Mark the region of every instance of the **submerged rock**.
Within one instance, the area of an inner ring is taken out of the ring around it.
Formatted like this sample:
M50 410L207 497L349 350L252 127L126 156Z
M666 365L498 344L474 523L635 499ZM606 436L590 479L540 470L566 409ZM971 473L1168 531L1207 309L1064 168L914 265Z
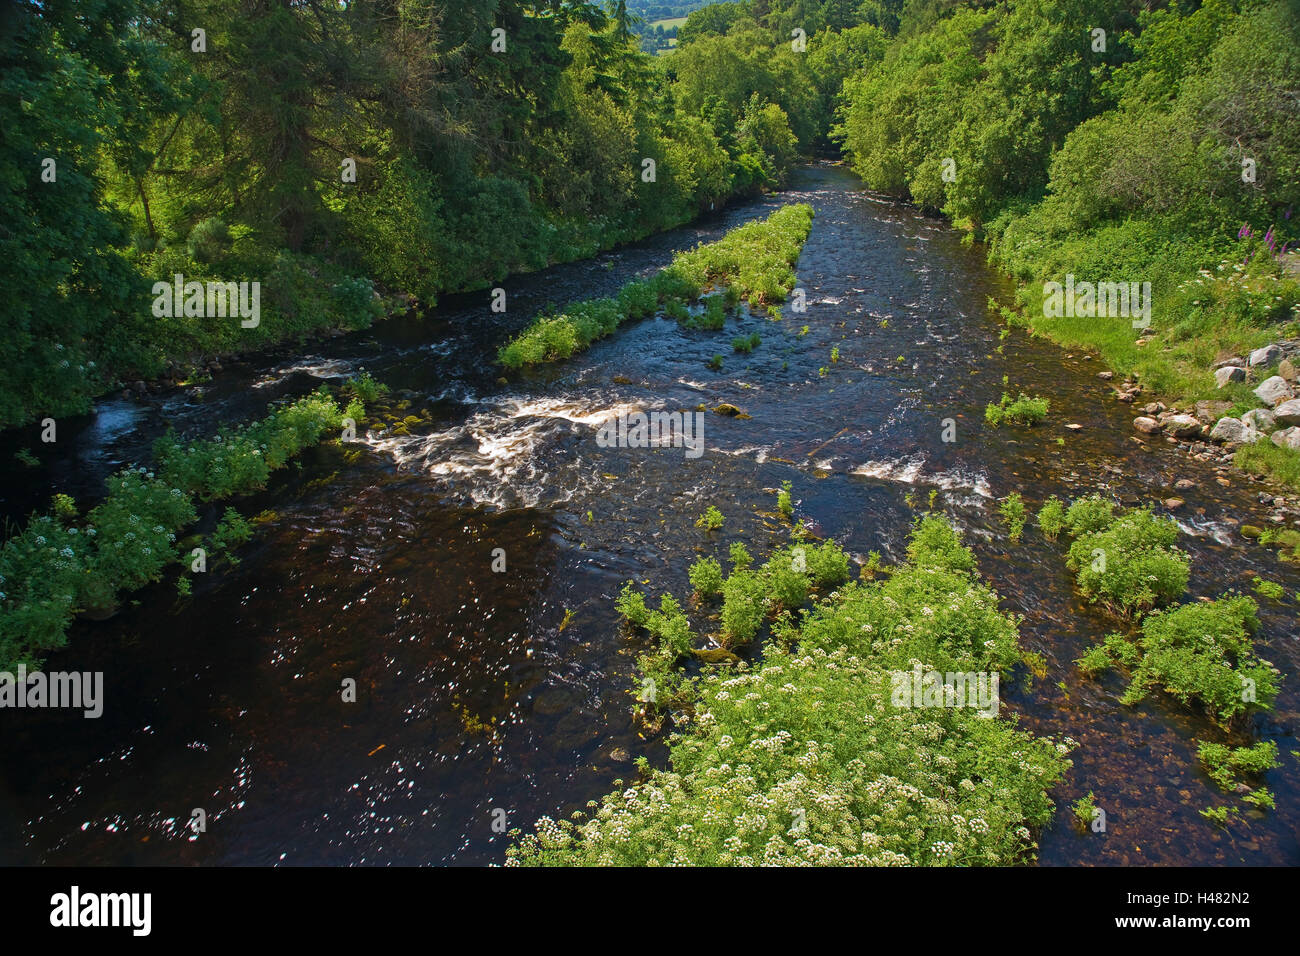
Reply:
M718 414L738 418L750 418L741 408L729 403L722 403L713 407L712 411Z
M1134 427L1139 431L1146 434L1154 434L1160 431L1163 427L1160 422L1153 418L1145 416L1141 416L1134 419Z

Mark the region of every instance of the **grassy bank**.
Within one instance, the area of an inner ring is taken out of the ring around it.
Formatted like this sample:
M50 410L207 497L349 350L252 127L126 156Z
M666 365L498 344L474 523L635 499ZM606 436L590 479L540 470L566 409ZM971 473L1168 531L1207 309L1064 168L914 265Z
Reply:
M1027 862L1035 856L1032 828L1046 824L1054 809L1047 792L1069 767L1068 745L1028 735L1006 716L984 716L969 707L940 706L914 710L896 700L893 674L921 667L946 672L1006 673L1020 658L1016 620L998 610L998 596L975 577L973 556L946 520L927 515L913 532L906 561L883 579L843 583L833 544L782 549L758 570L750 570L744 548L732 548L732 572L721 585L712 573L692 572L693 585L722 595L717 619L710 613L717 598L706 596L698 617L711 626L720 623L719 643L735 645L737 622L746 640L768 635L761 663L705 667L696 677L666 675L667 664L702 654L684 610L668 595L655 613L626 591L620 605L658 638L658 649L642 660L641 698L673 709L678 731L671 739L671 770L652 770L643 762L639 781L616 789L573 822L544 818L507 851L511 865L970 865ZM811 593L817 597L811 611L794 619Z
M796 284L794 266L811 228L813 209L804 203L778 209L764 221L748 223L727 233L721 240L680 254L653 278L629 282L614 297L582 301L569 306L562 313L540 316L498 351L498 362L511 369L568 358L613 332L622 322L652 314L661 307L687 325L720 330L727 310L745 299L751 307L770 306L783 301ZM689 307L699 302L707 291L713 291L702 315L696 316Z
M70 496L55 495L48 513L34 516L0 546L0 670L12 671L21 663L36 671L44 655L65 645L71 623L82 613L99 619L115 613L120 595L160 579L169 567L179 564L196 569L194 548L203 548L201 566L247 538L251 530L236 511L228 509L209 538L179 541L180 535L198 520L197 502L221 500L263 489L270 475L308 447L363 417L365 407L355 398L344 408L323 389L274 410L264 419L245 427L227 429L211 440L181 445L169 436L156 443L156 468L128 467L108 479L108 495L84 515ZM348 389L352 394L373 393L377 386L365 379Z

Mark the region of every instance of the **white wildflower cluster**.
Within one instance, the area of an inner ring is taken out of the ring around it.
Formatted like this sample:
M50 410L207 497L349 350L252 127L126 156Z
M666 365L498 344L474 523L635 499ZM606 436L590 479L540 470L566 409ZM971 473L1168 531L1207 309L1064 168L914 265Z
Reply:
M888 673L918 663L927 668L983 670L1018 658L1016 621L998 611L996 596L963 571L903 568L875 586L845 589L838 599L820 604L789 649L770 645L761 664L705 672L697 683L695 716L673 743L672 771L659 771L610 795L579 826L549 822L516 841L509 854L513 863L611 865L981 865L1027 861L1034 849L1030 827L1045 825L1053 808L1047 792L1069 764L1059 743L1032 737L1003 718L986 719L964 709L937 709L923 721L890 706ZM879 634L893 634L896 644L869 643ZM942 661L927 660L937 647L948 656Z

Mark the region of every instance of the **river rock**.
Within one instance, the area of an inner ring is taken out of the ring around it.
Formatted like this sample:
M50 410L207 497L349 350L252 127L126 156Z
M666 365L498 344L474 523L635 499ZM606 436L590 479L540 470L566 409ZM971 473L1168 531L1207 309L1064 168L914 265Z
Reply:
M1162 402L1151 402L1144 406L1144 413L1150 416L1154 416L1167 411L1167 406Z
M1134 427L1139 431L1145 434L1154 434L1160 431L1163 426L1156 419L1146 416L1141 416L1134 419Z
M1113 372L1109 371L1103 371L1098 374L1098 378L1108 381L1113 378Z
M1215 371L1215 379L1217 388L1223 388L1232 383L1245 381L1246 377L1246 370L1242 368L1234 366L1224 366Z
M1251 367L1269 366L1277 362L1285 355L1275 343L1251 351L1248 362Z
M1294 385L1300 376L1294 363L1288 358L1282 360L1278 368L1278 375Z
M733 404L727 403L721 403L712 409L715 413L729 417L742 418L746 418L750 417L741 409Z
M1165 427L1175 438L1184 438L1199 437L1203 430L1203 425L1197 418L1186 414L1176 414L1166 418Z
M1254 394L1266 405L1273 407L1294 397L1294 391L1286 380L1279 376L1272 376L1264 381L1254 390Z
M1195 415L1199 420L1208 425L1213 424L1226 413L1228 409L1232 407L1231 403L1224 401L1200 401L1195 403Z
M1174 484L1174 488L1177 490L1183 491L1192 489L1196 487L1196 483L1189 479L1184 478L1182 479L1178 479Z
M737 655L723 648L709 648L705 649L693 649L691 654L704 663L718 665L731 665L738 664L742 661Z
M1300 425L1300 399L1291 399L1276 406L1273 411L1272 416L1276 425L1283 427Z
M1293 450L1300 451L1300 427L1293 426L1291 427L1274 432L1270 437L1273 443L1279 447L1288 448Z
M1264 433L1272 431L1275 427L1274 413L1266 409L1253 409L1241 416L1241 421L1246 425Z
M1167 510L1175 510L1181 507L1185 504L1184 500L1176 497L1165 499L1164 504Z
M1240 443L1252 442L1259 439L1259 433L1236 418L1224 417L1217 422L1210 433L1210 439L1214 441Z

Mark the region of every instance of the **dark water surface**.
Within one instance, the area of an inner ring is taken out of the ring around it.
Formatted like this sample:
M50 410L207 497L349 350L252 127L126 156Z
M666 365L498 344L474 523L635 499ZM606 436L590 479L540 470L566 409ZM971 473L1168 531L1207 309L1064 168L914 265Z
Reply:
M363 367L410 399L410 433L313 450L240 511L272 511L236 568L208 575L184 603L169 583L146 590L114 620L79 624L48 670L104 670L106 707L99 721L58 712L4 711L0 742L0 862L66 864L461 864L501 862L506 839L492 825L528 826L537 816L567 814L633 776L637 756L663 761L663 743L643 738L631 717L630 675L643 642L620 631L611 601L628 578L687 596L686 567L697 551L720 556L738 538L757 553L784 540L771 518L777 486L791 480L799 516L855 554L900 558L911 519L908 492L957 520L1006 609L1024 615L1022 643L1047 659L1047 674L1028 689L1003 681L1003 703L1032 731L1076 739L1075 768L1054 795L1065 804L1090 791L1108 816L1105 834L1076 832L1064 811L1040 839L1044 864L1300 863L1300 773L1292 735L1300 700L1295 602L1300 573L1238 535L1235 522L1266 523L1256 499L1262 486L1235 474L1227 488L1178 449L1134 438L1130 407L1115 402L1096 361L1014 333L998 355L1000 327L986 303L1011 291L948 226L866 192L850 173L825 165L800 172L792 189L615 253L507 282L509 313L491 314L487 292L449 298L429 315L395 320L297 356L228 367L200 398L179 390L146 404L112 400L78 423L62 422L57 456L24 476L5 470L1 508L12 517L43 504L52 488L94 496L107 472L140 459L168 423L193 438ZM1072 661L1117 624L1077 600L1062 552L1030 526L1019 546L1007 542L995 500L1018 490L1033 511L1051 493L1067 498L1098 489L1134 503L1165 499L1179 477L1196 481L1178 512L1193 567L1190 595L1216 595L1260 575L1286 586L1288 602L1262 601L1264 654L1287 674L1276 710L1251 728L1256 739L1278 739L1283 766L1267 775L1278 809L1250 810L1223 831L1199 816L1198 809L1229 802L1195 765L1195 738L1226 739L1205 719L1162 697L1124 708L1120 677L1082 682ZM812 203L818 214L798 267L808 312L729 321L725 333L685 332L663 318L637 322L573 360L499 386L494 347L545 305L605 294L664 265L674 253L795 200ZM705 455L689 460L680 449L598 448L596 425L626 409L688 410L735 403L750 418L705 417ZM1051 399L1049 422L1036 430L986 428L982 408L1001 394L1003 380ZM710 504L727 517L712 537L693 524ZM748 357L731 352L730 339L757 331L763 343ZM205 809L209 830L197 837L186 828L193 808ZM357 680L358 703L341 702L343 679ZM492 573L494 548L505 549L507 572ZM945 418L956 421L956 442L942 441Z

